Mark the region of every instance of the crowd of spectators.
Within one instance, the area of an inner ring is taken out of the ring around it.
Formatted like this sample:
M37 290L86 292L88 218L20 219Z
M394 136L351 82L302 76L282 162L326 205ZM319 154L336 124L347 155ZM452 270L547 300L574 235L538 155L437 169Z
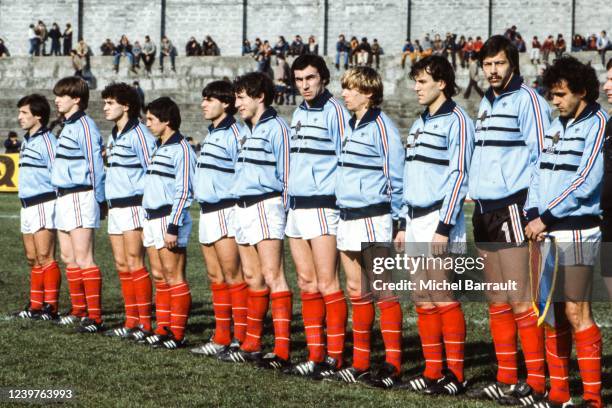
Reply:
M46 25L41 19L35 24L30 24L28 33L29 45L29 56L58 56L62 55L69 56L72 49L72 44L73 30L71 24L67 23L63 32L57 23L53 22L49 30Z

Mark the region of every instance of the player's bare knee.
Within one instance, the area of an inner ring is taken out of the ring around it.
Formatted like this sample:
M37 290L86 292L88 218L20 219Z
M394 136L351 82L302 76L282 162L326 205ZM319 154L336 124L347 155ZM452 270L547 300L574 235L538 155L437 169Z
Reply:
M123 259L115 259L114 265L115 263L115 269L122 272L124 271L128 271L128 266L127 262Z
M38 266L37 258L35 255L27 254L26 253L26 258L28 265L29 266L31 267Z
M336 277L331 279L319 278L317 284L318 291L324 296L329 294L338 292L340 289L340 285L339 281Z
M143 268L144 266L144 260L139 257L135 256L133 257L128 257L127 262L127 267L130 272L133 272Z
M52 254L48 253L38 253L36 257L36 262L39 263L37 264L42 266L47 265L54 261L54 258Z
M312 276L298 275L298 285L301 291L309 293L313 293L318 291L318 283L315 277Z

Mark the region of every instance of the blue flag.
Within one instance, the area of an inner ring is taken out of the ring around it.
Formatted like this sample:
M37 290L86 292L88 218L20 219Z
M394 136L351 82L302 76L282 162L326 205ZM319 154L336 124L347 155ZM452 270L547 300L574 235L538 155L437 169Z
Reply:
M552 306L558 268L558 249L554 238L548 235L543 241L537 242L530 241L530 271L531 291L533 307L538 318L538 325L545 323L554 328L555 323L554 308Z

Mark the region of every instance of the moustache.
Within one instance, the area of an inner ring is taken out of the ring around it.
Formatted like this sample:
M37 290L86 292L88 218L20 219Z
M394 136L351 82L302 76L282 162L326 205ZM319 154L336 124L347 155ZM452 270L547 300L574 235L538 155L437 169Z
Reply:
M494 75L496 76L491 76L487 77L487 80L491 81L492 80L501 80L502 78L498 76Z

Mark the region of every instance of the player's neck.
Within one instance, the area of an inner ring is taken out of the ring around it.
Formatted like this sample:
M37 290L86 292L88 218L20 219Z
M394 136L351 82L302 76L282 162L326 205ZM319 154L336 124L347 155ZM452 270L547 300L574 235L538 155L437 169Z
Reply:
M78 104L74 104L64 115L64 117L67 119L71 117L80 110L80 108Z
M265 111L266 111L267 107L262 104L260 104L257 109L256 113L253 116L250 121L252 125L252 127L255 127L258 122Z
M360 122L363 117L367 111L368 111L369 107L368 105L365 105L354 112L357 121Z
M127 114L124 114L123 116L116 121L117 133L121 134L123 131L129 120L129 118Z
M217 128L221 122L223 122L227 116L227 113L224 112L222 115L212 121L213 128Z
M169 127L166 127L165 129L160 136L160 139L162 144L166 143L168 139L174 135L177 131L176 131Z
M428 106L428 111L430 116L433 116L447 100L446 96L442 93Z
M34 134L39 131L42 127L43 126L39 123L36 124L28 130L28 136L30 136Z
M576 111L572 117L573 120L576 120L584 110L587 106L586 100L585 102L584 99L581 99L577 108Z
M500 95L507 89L508 85L514 76L514 73L512 73L505 83L503 83L501 87L497 88L493 88L493 92L496 97Z

